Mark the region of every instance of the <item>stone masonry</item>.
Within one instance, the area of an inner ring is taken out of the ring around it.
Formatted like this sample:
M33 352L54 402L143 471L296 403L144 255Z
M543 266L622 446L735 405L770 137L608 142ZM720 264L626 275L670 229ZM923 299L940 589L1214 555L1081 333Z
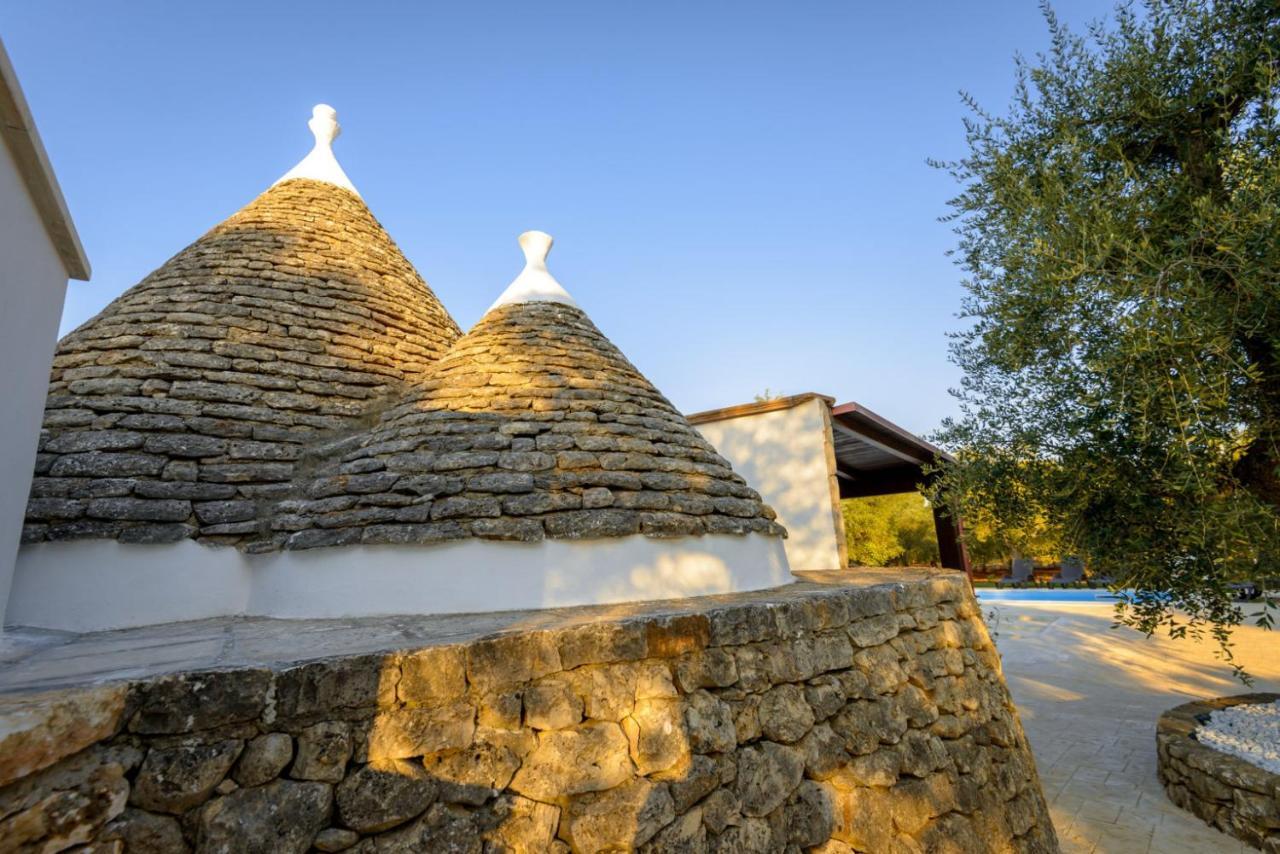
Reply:
M321 435L358 428L426 371L461 334L456 324L357 195L325 182L297 178L276 185L177 255L58 344L23 542L94 537L137 543L169 542L191 537L213 542L240 542L257 533L259 508L284 497L303 449Z
M1271 854L1280 854L1280 776L1238 758L1206 746L1195 739L1194 732L1213 710L1243 703L1272 702L1280 698L1274 694L1249 694L1183 704L1161 715L1157 727L1157 762L1159 778L1172 801L1217 828Z
M471 537L499 540L586 539L637 534L662 538L717 534L786 535L760 497L576 307L548 302L519 303L492 310L465 336L356 195L330 184L297 178L277 185L182 252L58 344L23 542L110 537L125 543L163 543L192 538L256 552L357 544L424 544Z
M554 302L523 302L491 310L413 388L406 400L387 410L371 430L317 447L317 460L304 462L312 474L270 520L273 541L291 549L354 543L422 543L466 537L526 541L554 538L578 539L643 534L654 538L755 532L777 537L786 534L757 494L578 308Z
M949 572L884 583L846 584L835 574L773 590L623 608L585 608L514 616L507 631L472 635L450 629L449 641L396 650L216 671L182 672L26 698L25 729L6 719L0 774L0 850L14 851L153 852L661 852L1057 852L1031 753L1001 675L1000 662L963 577ZM34 725L34 707L55 709Z

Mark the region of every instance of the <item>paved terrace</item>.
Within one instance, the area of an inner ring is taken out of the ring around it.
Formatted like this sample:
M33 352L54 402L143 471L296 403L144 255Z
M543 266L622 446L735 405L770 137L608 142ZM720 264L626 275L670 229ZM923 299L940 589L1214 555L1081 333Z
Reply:
M1176 642L1163 638L1148 639L1129 629L1111 629L1113 609L1107 604L1003 603L982 606L989 623L1004 661L1005 674L1034 753L1064 854L1210 854L1254 851L1236 839L1217 831L1170 803L1156 777L1155 724L1160 713L1190 699L1280 689L1280 634L1251 626L1238 630L1235 649L1237 658L1257 680L1251 689L1232 678L1230 669L1215 657L1213 642Z

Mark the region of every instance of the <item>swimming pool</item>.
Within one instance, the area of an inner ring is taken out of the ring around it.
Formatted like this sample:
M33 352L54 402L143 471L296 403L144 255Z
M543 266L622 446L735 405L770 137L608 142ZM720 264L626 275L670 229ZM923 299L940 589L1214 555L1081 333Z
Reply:
M1114 603L1118 597L1107 589L1064 588L1056 589L980 588L974 590L979 601L986 602L1015 601L1040 602L1097 602Z

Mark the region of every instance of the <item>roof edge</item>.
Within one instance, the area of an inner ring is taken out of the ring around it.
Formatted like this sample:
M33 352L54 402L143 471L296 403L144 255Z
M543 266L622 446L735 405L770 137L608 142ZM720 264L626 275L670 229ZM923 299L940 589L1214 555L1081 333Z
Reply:
M877 431L893 440L903 443L915 451L921 452L923 456L954 462L954 457L943 449L892 422L861 404L853 401L833 406L832 417L837 420L847 419L873 431Z
M70 279L89 280L91 273L90 265L17 77L2 41L0 41L0 135L11 153L34 205L41 216L47 233Z
M806 392L800 394L698 412L685 417L693 425L724 420L792 408L814 399L820 399L830 407L835 404L835 398L815 392Z

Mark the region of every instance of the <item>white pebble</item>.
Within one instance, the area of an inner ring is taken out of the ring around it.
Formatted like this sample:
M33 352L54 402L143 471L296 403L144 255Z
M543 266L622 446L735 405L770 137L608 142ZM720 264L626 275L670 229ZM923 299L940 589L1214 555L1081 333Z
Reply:
M1203 744L1246 761L1275 774L1280 774L1280 700L1272 703L1249 703L1212 711L1209 722L1195 729L1195 738Z

